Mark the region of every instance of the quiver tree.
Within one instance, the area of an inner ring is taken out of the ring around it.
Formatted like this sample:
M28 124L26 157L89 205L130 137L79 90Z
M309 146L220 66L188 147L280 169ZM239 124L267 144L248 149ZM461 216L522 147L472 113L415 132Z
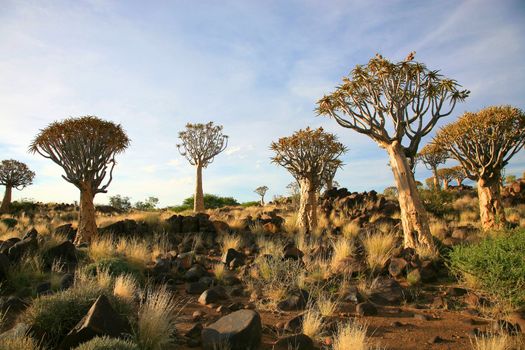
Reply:
M440 180L438 172L438 167L440 164L444 164L449 156L447 152L431 142L423 147L417 156L418 159L420 159L428 170L432 171L434 184L434 189L440 189Z
M443 189L448 190L450 182L454 179L454 174L455 176L454 170L451 168L442 168L437 171L437 174L439 177L443 182Z
M27 186L31 185L35 175L35 173L29 169L27 165L24 163L11 159L12 160L3 160L0 164L0 185L5 186L5 191L1 206L0 207L0 213L5 213L9 211L12 198L12 189L21 190Z
M321 177L321 182L320 191L323 187L326 191L333 189L335 180L334 182L335 175L339 167L334 164L329 164L326 168L324 172Z
M462 166L458 165L451 168L450 168L453 174L453 177L457 184L457 186L461 186L463 181L467 178L465 171Z
M505 215L501 201L500 191L501 171L507 165L512 156L522 149L525 143L525 115L520 109L509 106L493 106L481 110L475 113L468 112L463 114L458 120L442 128L435 137L434 142L442 147L446 148L454 158L460 162L468 178L477 182L481 222L483 229L499 227L505 222Z
M413 61L414 55L412 52L405 60L397 63L390 62L378 54L365 65L356 66L348 77L344 77L341 85L337 87L333 93L326 95L318 101L317 113L334 118L340 125L368 136L388 152L398 192L398 197L400 205L405 247L416 247L419 243L428 247L433 247L427 216L417 190L411 167L415 161L421 139L431 131L438 121L452 112L458 102L464 100L470 93L466 90L460 90L456 81L444 77L436 71L430 70L423 64Z
M277 142L272 142L270 149L277 153L272 159L273 162L282 166L288 170L297 181L300 187L300 202L297 223L299 227L307 232L311 232L317 225L317 193L322 183L323 177L328 167L333 167L337 168L343 165L339 158L346 150L345 146L339 142L334 134L324 132L322 128L314 130L308 128L295 132L292 136L280 138Z
M30 152L39 154L62 167L65 173L62 177L80 190L80 201L78 230L75 240L77 244L90 241L97 231L94 205L93 201L96 194L105 193L112 180L113 171L116 164L115 156L123 151L129 146L130 140L121 126L94 116L85 116L77 118L69 118L59 122L52 123L40 132L36 137L30 147Z
M261 206L265 206L264 197L269 188L266 186L259 186L261 187L257 187L254 191L256 193L260 196L261 196L261 198L260 202Z
M227 147L228 137L222 133L223 127L219 125L214 125L213 121L206 124L195 124L187 123L186 130L179 132L179 137L182 143L177 145L180 154L186 158L190 164L196 167L196 186L194 198L194 211L199 212L204 211L204 198L202 180L202 169L206 167L215 160L213 159Z

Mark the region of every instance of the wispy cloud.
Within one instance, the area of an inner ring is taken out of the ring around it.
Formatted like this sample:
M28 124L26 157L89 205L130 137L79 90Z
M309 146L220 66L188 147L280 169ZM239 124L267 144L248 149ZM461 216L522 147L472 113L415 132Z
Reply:
M333 120L314 116L315 101L334 87L356 64L364 63L377 52L399 60L415 49L418 59L456 79L473 93L457 110L456 116L466 110L475 110L487 105L509 103L522 107L525 93L525 67L521 60L525 55L525 10L520 1L390 1L386 2L354 1L268 1L264 2L212 1L187 2L175 1L148 7L141 2L83 1L29 2L3 1L0 16L0 149L4 158L16 158L28 163L38 173L34 185L15 195L50 201L74 201L79 192L60 177L60 168L37 155L27 154L27 147L36 133L52 121L70 116L93 114L122 124L132 140L131 148L119 157L109 194L97 196L98 203L107 200L107 196L118 193L140 200L150 195L159 196L162 205L175 204L192 193L195 169L177 152L178 133L187 122L215 122L222 125L232 144L204 172L205 191L235 196L241 200L253 200L253 188L266 183L270 188L269 196L286 192L285 186L293 179L284 169L270 163L270 143L300 128L321 126L337 135L351 149L344 159L346 165L336 177L341 184L355 190L381 189L393 183L385 153L367 137L339 127ZM520 154L509 166L514 172L525 164ZM417 176L423 179L429 175L425 169L418 169Z

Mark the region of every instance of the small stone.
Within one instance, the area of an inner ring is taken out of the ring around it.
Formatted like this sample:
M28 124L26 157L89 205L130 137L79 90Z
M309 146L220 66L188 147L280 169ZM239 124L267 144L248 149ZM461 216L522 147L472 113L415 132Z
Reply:
M433 344L442 343L443 341L443 339L439 336L435 336L431 338L428 343Z
M427 321L431 320L429 316L424 314L420 314L416 313L415 315L414 313L414 318L418 320Z
M303 334L296 334L279 339L273 346L273 350L287 350L291 349L306 350L315 350L313 340L309 337Z
M378 311L376 307L372 304L367 302L364 302L357 305L356 310L357 314L361 316L370 316L377 315Z

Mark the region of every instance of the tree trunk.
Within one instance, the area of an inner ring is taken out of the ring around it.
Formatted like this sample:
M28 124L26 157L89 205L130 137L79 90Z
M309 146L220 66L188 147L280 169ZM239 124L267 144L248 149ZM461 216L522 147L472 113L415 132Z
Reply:
M194 212L203 212L205 208L204 207L204 197L203 193L202 176L202 166L198 164L196 167L196 186L194 198Z
M12 198L12 187L8 185L6 185L5 188L5 192L0 209L0 213L5 213L9 212L9 210Z
M457 185L460 186L461 186L463 179L459 178L456 178Z
M310 233L317 225L317 196L316 189L314 185L311 180L307 179L300 179L300 202L297 223L298 227L302 229L307 233Z
M443 188L444 190L448 190L449 186L449 180L445 179L443 179Z
M261 198L260 205L263 206L265 205L264 196L265 195L261 195Z
M407 248L415 248L419 245L423 245L434 250L434 246L429 227L427 215L420 198L414 177L407 159L398 141L394 141L393 143L385 146L390 157L390 162L398 190L398 198L401 211L401 218L404 236L404 246Z
M504 210L501 200L499 179L490 181L479 179L477 185L480 210L480 215L482 227L484 230L503 227L506 221Z
M332 180L328 180L326 184L326 191L328 191L332 189L333 187L333 180L331 179Z
M434 190L439 190L441 186L440 185L439 177L437 171L437 167L433 167L432 173L433 172Z
M94 196L93 191L90 184L86 185L83 185L80 191L80 197L79 220L78 228L77 233L75 240L75 244L80 244L86 242L90 243L92 239L97 233L97 229L95 211L94 202L93 204Z

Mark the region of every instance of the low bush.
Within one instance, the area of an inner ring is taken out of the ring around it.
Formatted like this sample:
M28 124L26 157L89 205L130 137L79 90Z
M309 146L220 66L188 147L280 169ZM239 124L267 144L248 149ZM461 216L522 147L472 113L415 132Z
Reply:
M476 244L454 247L449 255L449 263L452 271L460 277L470 280L474 278L480 289L513 307L520 307L525 306L525 230L521 229L517 231L509 231L494 237L488 237Z
M449 214L453 214L454 212L453 204L457 197L457 194L453 192L445 190L431 190L423 189L419 191L421 199L426 210L437 217L441 218Z
M137 350L139 349L137 345L127 340L112 338L104 336L105 337L96 337L91 340L80 345L73 350Z
M45 343L52 347L58 345L61 340L85 315L94 302L101 294L105 294L109 298L116 310L122 314L127 314L130 312L129 305L112 296L111 291L100 287L96 282L86 282L77 285L67 290L48 295L40 296L34 299L32 304L26 311L23 316L23 321L30 326L32 331L37 339L43 339Z

